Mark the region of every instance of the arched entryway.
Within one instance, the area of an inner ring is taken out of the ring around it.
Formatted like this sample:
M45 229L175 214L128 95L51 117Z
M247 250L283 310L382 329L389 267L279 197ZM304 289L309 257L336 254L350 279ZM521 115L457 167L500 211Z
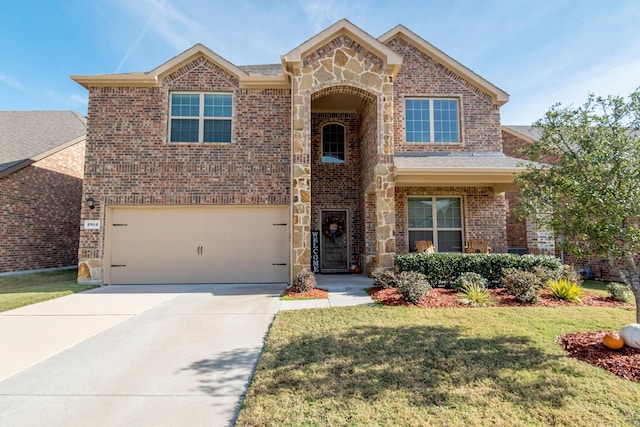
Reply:
M373 181L375 165L378 154L378 117L377 98L372 94L356 87L343 85L324 88L311 95L310 139L311 149L311 229L318 232L320 253L317 266L322 273L348 272L352 265L364 267L368 257L376 253L375 209L367 209L367 203L371 203L371 195L367 196L367 189Z

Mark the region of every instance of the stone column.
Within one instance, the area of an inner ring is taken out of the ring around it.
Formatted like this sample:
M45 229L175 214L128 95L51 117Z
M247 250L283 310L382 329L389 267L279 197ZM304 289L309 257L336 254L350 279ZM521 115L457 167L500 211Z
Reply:
M527 248L530 254L539 254L554 255L555 251L555 244L554 235L552 231L542 228L537 227L533 218L527 216L526 220ZM537 215L546 215L544 214L538 213Z
M394 263L394 259L396 250L395 245L395 184L393 178L393 165L379 164L376 169L376 250L378 265L382 267L392 267Z

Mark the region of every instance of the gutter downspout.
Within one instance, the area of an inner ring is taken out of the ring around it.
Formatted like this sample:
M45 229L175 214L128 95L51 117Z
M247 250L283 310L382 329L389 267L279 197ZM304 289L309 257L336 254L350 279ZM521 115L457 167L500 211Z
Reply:
M281 56L281 61L283 72L289 78L291 94L290 129L290 184L289 223L289 276L288 285L292 284L293 276L293 255L292 251L293 245L293 211L294 207L293 203L294 169L294 152L293 148L294 128L294 101L295 97L293 93L293 85L294 77L293 73L287 70L285 56Z

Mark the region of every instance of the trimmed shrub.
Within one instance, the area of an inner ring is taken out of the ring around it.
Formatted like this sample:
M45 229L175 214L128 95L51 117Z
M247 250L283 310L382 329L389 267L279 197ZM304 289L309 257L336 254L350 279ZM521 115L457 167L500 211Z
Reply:
M535 273L518 269L511 268L509 269L505 269L502 281L503 286L508 293L515 296L516 301L524 303L534 303L538 302L542 285L543 285L540 277Z
M491 305L495 303L492 298L490 293L487 288L479 283L475 282L466 282L459 290L463 295L460 299L461 302L471 305L473 307L483 307Z
M416 272L408 271L406 272L401 272L396 275L396 284L397 288L406 300L416 305L420 304L424 299L428 297L432 288L425 275Z
M563 278L572 283L574 283L580 286L582 284L583 280L579 272L571 265L562 265L560 274L560 278Z
M384 289L396 287L396 275L394 271L386 268L381 267L377 267L372 271L371 275L374 280L374 286Z
M296 276L292 282L291 287L295 292L299 293L303 293L308 292L315 288L317 284L316 279L314 273L306 269L302 269Z
M627 303L631 302L632 296L631 290L628 285L623 283L611 282L607 284L607 290L609 293L611 298L618 301L628 302Z
M557 280L552 280L549 282L549 286L552 292L551 295L555 298L577 303L581 302L580 296L582 295L583 291L580 285L574 282L572 282L563 277Z
M465 272L460 275L456 280L453 285L453 289L457 291L461 291L465 286L470 285L476 285L483 288L486 288L488 283L486 279L480 275L476 273L470 272Z
M451 253L412 253L396 256L396 263L400 271L416 271L424 274L433 286L444 287L452 287L457 278L466 271L476 273L487 279L489 287L500 287L504 269L512 268L532 272L538 267L543 267L552 272L559 272L561 267L560 261L552 256L521 255L511 254L473 254Z

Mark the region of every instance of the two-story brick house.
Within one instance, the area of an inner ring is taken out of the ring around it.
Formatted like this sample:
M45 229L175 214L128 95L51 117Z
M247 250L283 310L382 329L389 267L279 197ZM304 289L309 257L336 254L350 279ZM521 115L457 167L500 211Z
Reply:
M485 239L497 250L507 249L504 191L511 188L519 160L503 156L500 129L500 106L509 100L507 94L401 25L376 39L344 19L282 56L280 65L236 66L199 44L149 72L72 77L89 90L87 147L84 197L94 199L94 209L83 206L82 219L92 223L81 231L79 280L107 283L284 282L316 260L321 272L347 272L352 264L363 265L374 258L379 265L392 266L395 254L415 250L415 240L432 240L438 251L461 251L467 239Z

